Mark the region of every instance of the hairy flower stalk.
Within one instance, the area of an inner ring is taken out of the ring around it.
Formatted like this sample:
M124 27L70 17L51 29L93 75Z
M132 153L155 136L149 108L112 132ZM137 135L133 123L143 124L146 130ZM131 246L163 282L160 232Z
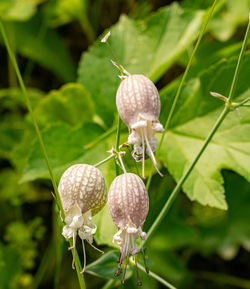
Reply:
M122 283L124 283L125 277L129 256L132 255L135 262L138 282L138 285L142 285L139 279L136 257L136 254L140 252L139 248L136 245L136 239L145 240L146 238L146 233L142 231L142 228L148 213L149 205L149 200L146 188L142 180L136 175L132 173L125 173L115 178L110 187L108 198L108 205L110 214L114 222L118 229L118 231L113 238L113 243L117 242L120 247L121 253L118 268L115 275L119 275L123 272L121 268L124 258L126 261L123 274ZM141 246L141 251L143 255L146 270L148 273L148 268L147 268L143 249Z
M160 100L157 88L155 86L152 81L143 75L138 75L134 74L126 77L121 83L117 91L116 98L116 103L119 115L129 129L128 143L134 145L134 149L132 154L136 161L142 161L142 176L145 177L144 171L145 163L145 152L150 157L159 175L163 176L157 166L156 160L154 155L158 142L154 135L157 132L163 132L164 130L162 125L159 121L160 107Z
M58 189L65 214L65 222L66 224L63 228L62 235L67 239L73 238L73 246L68 248L69 250L74 249L72 268L75 269L74 263L76 240L77 234L81 238L83 247L84 263L82 273L85 271L86 265L86 256L84 243L84 239L95 249L102 253L104 253L93 245L93 236L97 229L96 225L91 222L92 216L99 212L105 204L107 200L107 190L103 176L99 169L98 169L93 166L85 164L76 164L67 169L62 176L59 183Z

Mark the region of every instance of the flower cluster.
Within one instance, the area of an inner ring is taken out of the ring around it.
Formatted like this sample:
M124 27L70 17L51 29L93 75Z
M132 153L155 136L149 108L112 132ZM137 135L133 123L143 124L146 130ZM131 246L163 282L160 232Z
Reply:
M116 226L118 231L113 237L113 243L116 243L120 248L120 257L118 267L115 276L122 274L122 283L124 283L128 263L131 255L136 267L137 277L137 285L141 285L139 278L136 255L141 252L143 256L146 272L148 273L142 241L146 239L146 234L143 230L143 225L146 219L149 208L149 199L147 190L144 183L140 177L132 173L127 173L122 160L122 156L121 152L117 152L112 149L111 154L116 157L117 163L121 165L124 173L116 177L113 181L110 187L108 197L108 206L111 217ZM153 82L143 75L131 75L121 66L117 64L116 66L126 72L116 94L116 104L119 115L129 129L128 144L133 146L132 155L136 161L142 161L142 175L145 179L145 160L148 155L151 159L158 173L163 176L158 168L154 154L157 146L157 140L154 136L156 132L164 132L163 127L159 121L160 107L160 100L158 92ZM67 239L73 238L73 246L68 249L75 248L77 234L82 240L84 256L84 264L82 272L84 272L86 265L86 261L84 241L86 241L95 248L100 251L100 250L93 246L93 236L97 229L96 225L91 222L91 218L104 206L107 200L107 195L105 182L101 173L96 167L85 164L78 164L67 169L61 178L59 185L59 192L65 214L65 223L62 234ZM103 38L103 42L106 42L109 35ZM124 268L122 271L122 263L126 260ZM139 238L140 250L136 243ZM74 256L73 258L73 269L74 267Z

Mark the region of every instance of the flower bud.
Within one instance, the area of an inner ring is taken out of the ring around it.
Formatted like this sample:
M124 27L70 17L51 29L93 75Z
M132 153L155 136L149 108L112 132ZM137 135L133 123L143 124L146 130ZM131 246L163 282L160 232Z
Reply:
M122 282L124 282L129 255L135 256L134 257L138 277L138 269L135 255L140 251L136 246L135 242L138 237L144 240L146 239L146 234L142 232L142 228L148 213L149 205L149 200L147 190L142 180L136 175L132 173L125 173L115 178L110 187L108 198L108 204L110 215L118 229L118 231L113 238L113 242L117 242L121 249L121 256L117 271L116 271L115 275L119 275L121 272L121 266L124 258L126 258L126 262ZM142 248L143 257L144 256L144 252ZM140 282L138 278L138 285ZM146 269L148 271L147 266Z
M63 236L67 239L73 238L73 246L68 249L76 248L75 247L77 233L82 240L84 256L84 265L82 273L84 272L86 265L86 257L84 245L84 240L85 240L96 249L92 244L93 242L93 236L97 229L96 225L91 222L92 216L102 209L107 200L107 192L105 182L102 174L99 169L98 169L93 166L85 164L76 164L67 169L62 176L59 183L58 189L64 211L65 211L65 222L66 224L63 228ZM74 255L72 266L74 269Z
M146 147L146 151L152 160L158 173L162 176L157 167L157 164L153 153L156 148L157 140L154 136L155 132L163 132L164 130L158 119L159 119L160 109L160 98L157 89L151 80L143 75L128 75L121 83L117 91L116 98L116 103L119 115L126 125L128 126L130 135L129 134L128 143L135 145L133 155L137 161L138 160L137 156L142 154L143 170L143 178L144 176L145 147Z

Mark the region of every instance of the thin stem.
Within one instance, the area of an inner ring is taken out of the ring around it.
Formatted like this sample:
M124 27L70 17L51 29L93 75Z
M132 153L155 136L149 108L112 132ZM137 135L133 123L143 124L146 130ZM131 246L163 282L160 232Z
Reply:
M110 44L109 44L108 40L105 42L108 48L110 53L112 56L114 60L116 65L122 74L122 75L126 75L126 73L124 69L119 63L119 62L112 49Z
M124 173L127 173L126 169L122 160L122 158L120 154L119 155L118 157L122 168L122 169Z
M234 108L236 108L242 106L248 102L250 101L250 97L247 97L246 99L241 102L236 104L235 106L234 104Z
M116 127L113 127L111 128L104 133L98 137L93 141L84 146L84 149L89 149L91 148L102 141L107 138L114 133L117 129Z
M6 47L10 58L14 67L20 86L25 98L29 113L30 113L35 129L38 139L40 143L45 160L50 174L50 176L54 190L56 195L55 199L60 209L62 218L64 219L65 215L57 187L54 175L51 167L43 140L36 120L31 104L28 94L21 75L15 56L10 47L8 39L3 25L1 21L0 22L0 28L3 38ZM80 271L81 266L77 252L76 253L76 267L79 284L81 289L86 289L85 282L83 277L80 273L81 269ZM70 243L72 247L72 240L70 240Z
M1 21L0 22L0 29L3 36L4 42L16 73L20 86L25 98L29 113L30 113L35 129L44 156L49 172L56 197L56 200L59 206L61 211L62 216L63 220L65 216L64 212L57 187L55 179L48 157L42 137L35 117L28 94L21 75L15 56L13 52L10 47L8 39L6 35L4 27Z
M94 167L97 167L103 164L108 161L114 157L116 156L113 154L111 155L105 159L101 161L94 165Z
M230 110L229 108L225 106L225 107L218 118L214 126L209 134L206 139L203 145L195 158L187 170L181 178L162 209L155 221L150 228L147 234L147 238L144 242L144 243L148 241L152 234L157 228L169 210L176 197L180 190L183 184L186 180L192 171L194 167L198 161L208 145L216 132L225 118L229 112Z
M84 277L81 273L82 269L81 270L81 265L77 250L75 250L75 268L77 273L78 279L79 284L81 289L86 289L86 287ZM71 247L73 246L73 242L72 237L69 241ZM72 255L73 258L74 255L74 247L71 251Z
M214 0L213 4L211 7L198 38L194 48L190 57L186 68L182 77L181 81L179 85L172 105L166 122L165 124L164 131L161 137L158 147L156 151L156 159L158 158L159 154L165 135L168 130L170 122L172 118L175 107L181 91L188 73L190 69L193 59L198 48L202 38L204 34L209 21L212 16L212 14L216 5L217 0ZM151 168L149 176L146 185L147 190L149 189L153 173L153 167L151 164Z
M121 120L119 114L118 115L118 119L117 128L116 143L115 149L118 153L119 149L120 139L121 123Z
M247 28L243 42L239 56L235 71L231 86L228 98L228 101L229 105L232 101L232 99L236 86L236 85L238 78L240 69L242 62L243 57L247 44L250 32L250 13L249 16L249 20Z
M202 38L204 34L210 18L211 18L213 12L216 5L217 0L214 0L212 7L210 9L209 13L205 22L200 33L195 46L193 50L182 78L176 94L169 114L164 128L165 130L162 135L157 151L159 152L161 148L166 132L168 129L170 122L172 118L175 107L179 97L181 91L188 73L190 69L194 56L198 48Z
M171 284L156 274L151 271L149 271L148 275L155 279L165 286L166 287L172 289L176 289L176 287L175 287ZM144 267L139 263L137 263L138 268L145 273Z
M86 13L83 13L81 18L78 19L82 29L86 36L89 44L92 44L94 41L96 37L95 33L92 26L89 21L87 15L84 14Z
M250 280L244 279L229 275L225 274L219 274L215 272L211 272L201 271L202 272L197 272L197 277L200 279L204 279L213 282L220 283L228 285L238 287L236 288L250 289Z

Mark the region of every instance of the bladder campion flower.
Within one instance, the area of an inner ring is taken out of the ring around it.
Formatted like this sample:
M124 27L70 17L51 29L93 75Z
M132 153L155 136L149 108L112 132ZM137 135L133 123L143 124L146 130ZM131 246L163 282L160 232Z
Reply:
M158 169L154 154L158 141L154 136L155 132L162 132L164 131L163 127L159 121L160 107L160 100L157 88L155 86L152 81L143 75L138 75L134 74L126 77L121 83L117 91L116 98L116 103L119 115L129 129L128 143L134 145L133 157L138 161L142 159L142 174L144 179L145 150L151 159L158 173L163 176Z
M77 233L82 240L84 260L84 265L81 273L85 272L86 262L86 258L84 240L85 240L93 247L97 250L103 253L102 251L93 246L93 236L95 233L97 228L95 224L91 222L92 216L99 212L105 204L107 200L107 191L103 175L100 170L91 165L83 164L77 164L68 168L61 177L58 188L63 208L65 212L65 222L66 224L63 228L63 236L67 239L73 238L73 246L68 248L70 250L74 248L72 267L74 269L74 263L76 240Z
M125 277L129 256L132 255L135 262L138 281L138 285L141 285L138 274L138 270L136 258L136 254L140 251L135 242L139 236L140 241L146 239L146 233L142 231L142 228L149 210L149 201L147 189L140 177L132 173L125 173L115 178L110 187L108 198L108 205L110 214L114 222L118 229L118 232L114 235L113 240L114 244L116 242L120 246L121 252L118 268L115 275L121 275L121 266L124 259L126 259L122 281L124 284ZM142 246L141 246L146 270L148 273L148 269L146 265L144 253Z

